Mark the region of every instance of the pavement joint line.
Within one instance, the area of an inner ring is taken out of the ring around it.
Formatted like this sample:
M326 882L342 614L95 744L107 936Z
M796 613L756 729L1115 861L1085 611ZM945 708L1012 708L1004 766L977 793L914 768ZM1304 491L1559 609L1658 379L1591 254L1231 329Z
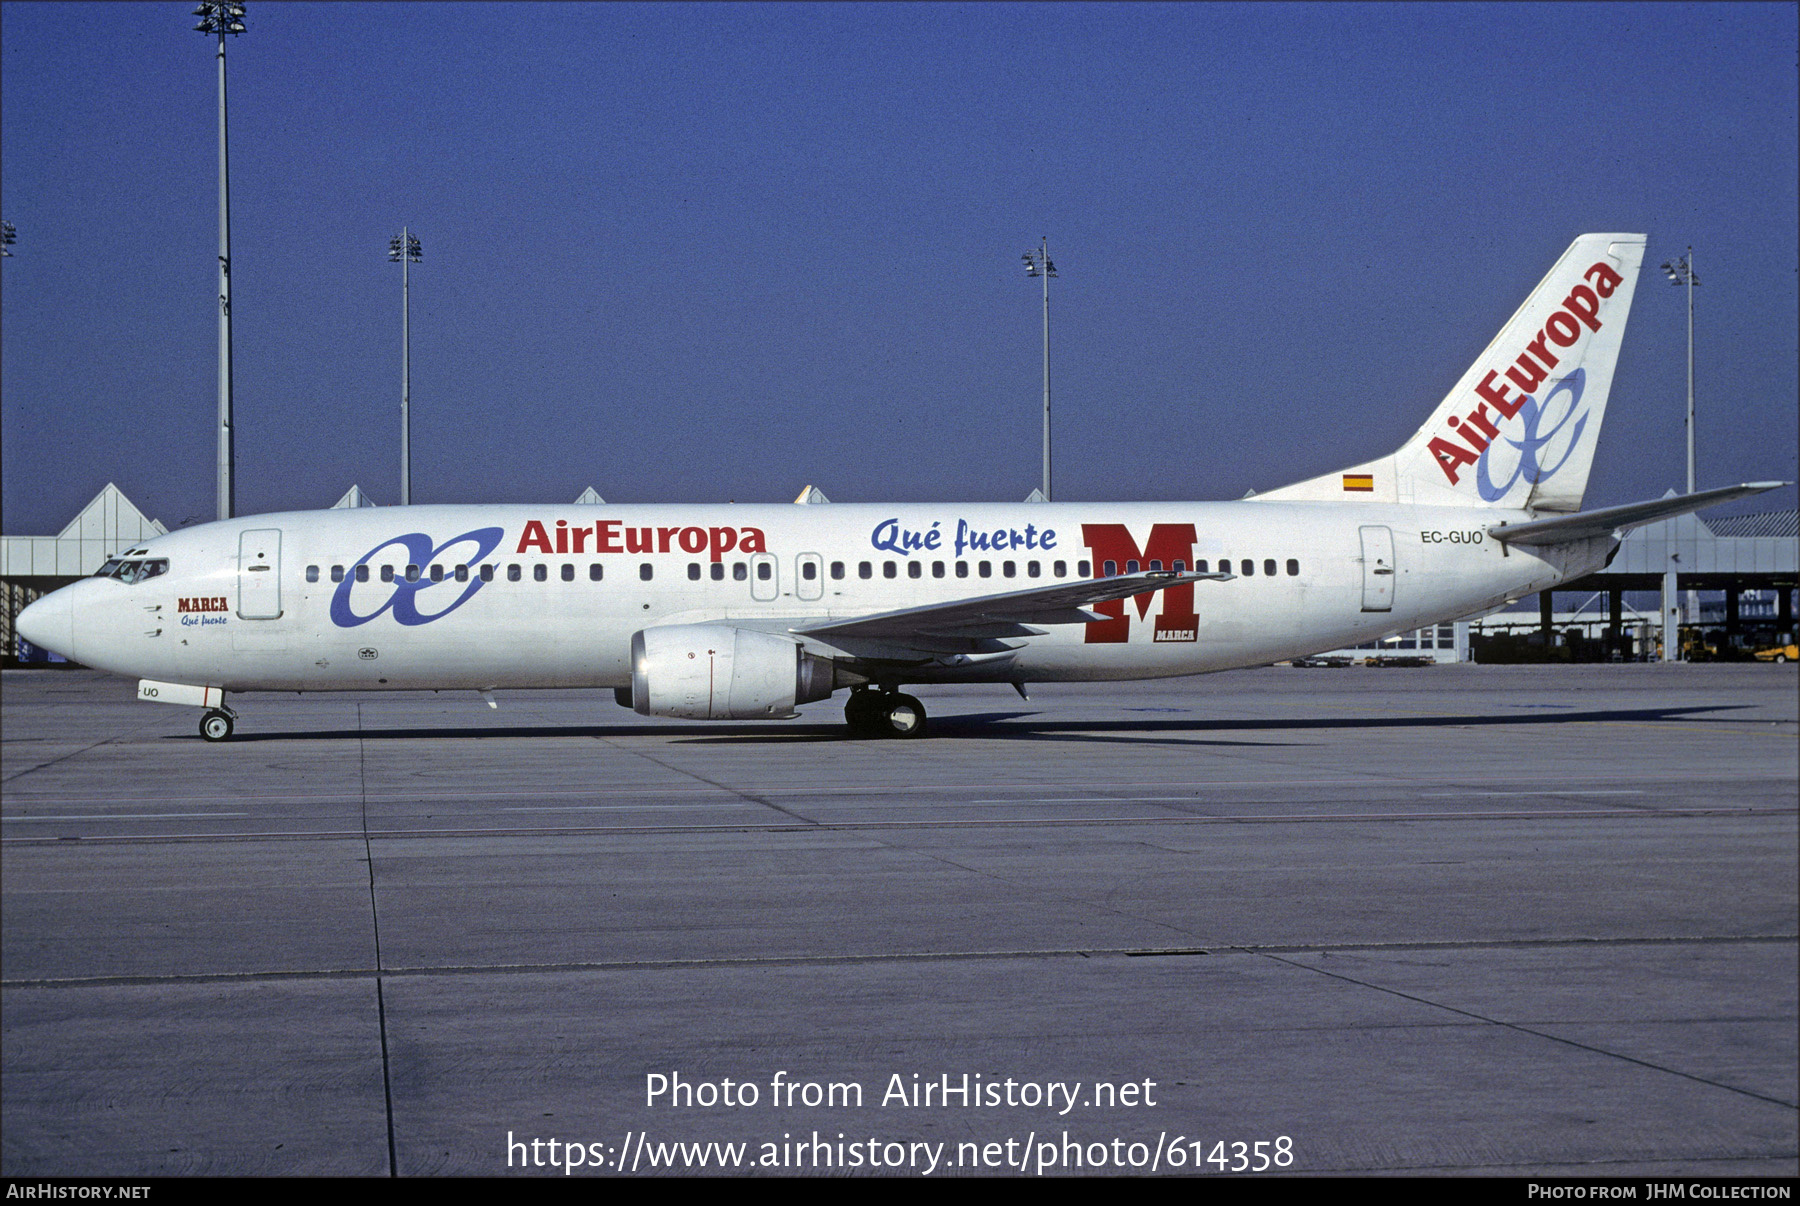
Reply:
M137 733L148 727L161 722L148 717L144 722L127 729L124 733L116 734L88 744L59 756L0 777L0 783L10 783L35 773L49 768L69 759L77 757L98 747L110 744L123 744Z
M441 976L724 969L758 967L1113 957L1129 958L1244 955L1262 957L1319 953L1531 950L1535 949L1657 947L1800 943L1800 933L1771 934L1487 939L1368 942L1253 944L1229 943L1163 947L1092 947L756 956L678 959L628 959L551 963L414 966L134 975L0 979L0 989L55 989L281 981L432 977ZM1304 970L1332 974L1313 967L1298 965ZM1379 985L1364 985L1385 992Z
M627 749L612 738L599 738L603 743L611 747L644 759L673 773L686 776L705 784L721 792L784 815L804 824L810 825L815 823L810 818L777 804L765 797L720 783L694 771L672 765L640 749Z
M381 1062L387 1145L388 1173L390 1178L397 1176L397 1162L390 1050L386 1028L378 897L376 886L376 864L368 829L366 744L361 737L363 708L359 701L355 708L359 736L357 743L359 781L365 792L360 811L363 833L364 863L366 867L371 919L373 952L375 957L375 980L376 1014Z
M1406 822L1446 823L1459 821L1636 819L1645 821L1715 816L1764 817L1800 815L1800 807L1747 806L1664 809L1629 808L1584 810L1321 814L1299 814L1200 816L1185 814L1154 816L1060 818L1048 817L946 819L933 821L823 821L797 818L795 823L613 826L569 826L370 830L366 836L376 840L416 840L569 835L692 834L818 832L870 832L1008 828L1022 826L1065 827L1127 827L1173 825L1352 824ZM0 837L0 846L64 843L232 842L268 840L360 840L365 836L361 829L207 834L127 834Z
M679 795L710 796L723 789L645 786L534 791L421 791L367 795L369 802L502 799L523 797L550 798L561 796L588 798L627 795ZM858 795L899 796L952 793L974 790L1029 792L1055 789L1060 783L1024 784L1014 787L985 783L947 785L865 786L814 786L789 782L773 786L752 786L748 789L766 795ZM1299 780L1277 779L1225 781L1211 780L1195 786L1196 800L1204 793L1225 788L1271 790L1298 787L1367 787L1372 791L1394 780L1363 776ZM240 801L247 798L241 795L169 796L146 801L144 797L31 797L11 793L11 799L80 801L91 804L123 802L187 803L212 800ZM257 803L359 801L365 797L356 793L282 793L247 797ZM1715 782L1715 774L1657 775L1655 785ZM1633 782L1616 775L1562 776L1562 782ZM1516 777L1497 777L1439 785L1474 789L1485 783L1516 783ZM1168 788L1168 781L1114 783L1113 790L1147 787ZM1792 772L1772 772L1762 776L1747 774L1741 778L1785 782L1793 780Z
M1263 952L1263 957L1290 967L1307 971L1455 1015L1559 1044L1606 1058L1620 1061L1763 1102L1792 1109L1799 1103L1769 1095L1581 1041L1516 1022L1511 1022L1336 971L1285 958L1279 953Z

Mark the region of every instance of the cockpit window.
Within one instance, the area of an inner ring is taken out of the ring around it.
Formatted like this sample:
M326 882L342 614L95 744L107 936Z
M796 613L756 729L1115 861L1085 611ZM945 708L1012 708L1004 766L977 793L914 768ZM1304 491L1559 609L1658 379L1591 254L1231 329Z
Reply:
M112 558L105 563L95 576L115 578L129 585L162 575L168 571L169 562L166 558L144 559Z

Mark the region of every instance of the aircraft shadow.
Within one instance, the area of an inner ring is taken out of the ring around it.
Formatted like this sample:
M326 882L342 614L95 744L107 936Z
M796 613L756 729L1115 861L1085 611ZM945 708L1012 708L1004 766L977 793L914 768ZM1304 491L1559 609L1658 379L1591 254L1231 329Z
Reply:
M1612 723L1692 722L1706 714L1749 709L1749 703L1619 709L1568 710L1423 716L1377 715L1231 719L1188 717L1060 719L1027 709L932 716L928 740L958 739L1052 741L1170 742L1199 745L1261 745L1306 743L1224 738L1224 734L1296 735L1341 730L1503 728ZM764 744L843 743L892 739L851 737L842 723L746 723L710 724L682 722L668 724L369 728L271 732L239 731L232 742L309 741L471 740L537 738L629 739L662 738L685 744ZM197 732L165 736L170 741L201 741Z

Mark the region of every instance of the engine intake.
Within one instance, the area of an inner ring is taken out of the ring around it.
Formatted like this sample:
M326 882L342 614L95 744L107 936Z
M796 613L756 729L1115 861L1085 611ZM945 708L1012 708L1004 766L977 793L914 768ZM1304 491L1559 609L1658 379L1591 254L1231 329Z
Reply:
M642 630L633 635L631 705L639 714L691 719L763 719L792 717L797 704L829 698L835 685L833 660L807 653L797 641L773 634L718 625L673 625Z

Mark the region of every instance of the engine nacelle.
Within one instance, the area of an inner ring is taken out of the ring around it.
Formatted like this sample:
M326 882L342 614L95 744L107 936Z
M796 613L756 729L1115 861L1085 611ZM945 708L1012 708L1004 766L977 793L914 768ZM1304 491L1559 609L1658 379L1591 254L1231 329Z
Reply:
M692 719L791 718L797 704L830 697L834 686L833 661L807 653L798 642L778 635L717 625L675 625L641 630L633 636L631 706L640 714Z

